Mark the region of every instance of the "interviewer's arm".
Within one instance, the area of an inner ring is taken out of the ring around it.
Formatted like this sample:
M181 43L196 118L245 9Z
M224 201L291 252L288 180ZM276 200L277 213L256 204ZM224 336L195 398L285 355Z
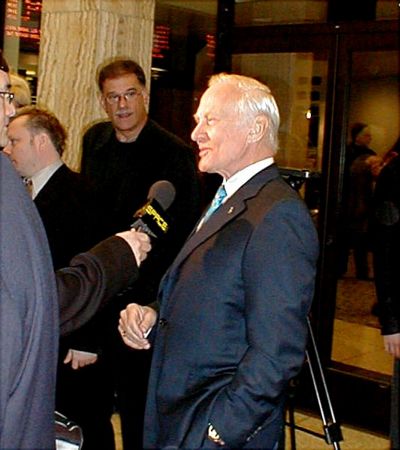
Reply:
M138 278L138 262L142 261L150 249L150 244L147 236L142 233L134 232L145 237L144 242L139 242L139 249L135 251L134 246L123 237L123 233L118 236L114 236L103 241L87 252L78 255L72 259L69 267L61 269L56 272L56 278L60 309L60 329L61 335L66 335L77 329L87 322L107 301L133 283Z

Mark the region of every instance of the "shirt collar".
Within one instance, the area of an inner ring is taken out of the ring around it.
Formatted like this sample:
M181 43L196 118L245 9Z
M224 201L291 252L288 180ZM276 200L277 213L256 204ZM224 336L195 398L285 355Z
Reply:
M45 185L54 173L64 164L62 160L58 158L58 160L42 169L33 175L31 179L32 181L32 200L38 195L40 191Z
M227 193L227 198L231 197L234 193L255 175L274 163L274 157L269 157L264 159L250 165L239 171L227 180L224 180L223 183Z

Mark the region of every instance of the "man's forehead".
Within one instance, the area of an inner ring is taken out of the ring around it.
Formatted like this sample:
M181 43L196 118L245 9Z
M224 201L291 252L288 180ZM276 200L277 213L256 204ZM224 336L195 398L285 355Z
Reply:
M117 76L108 78L104 80L103 87L106 88L112 88L116 86L123 85L129 85L129 87L136 87L141 86L141 85L136 75L131 73L124 73L126 74L121 74Z

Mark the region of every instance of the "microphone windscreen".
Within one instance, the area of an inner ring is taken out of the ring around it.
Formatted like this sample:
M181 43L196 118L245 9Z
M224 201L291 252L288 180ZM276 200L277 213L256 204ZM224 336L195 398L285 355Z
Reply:
M174 200L176 193L175 188L172 183L166 180L161 180L156 182L150 187L148 195L148 200L156 200L164 210L167 210Z

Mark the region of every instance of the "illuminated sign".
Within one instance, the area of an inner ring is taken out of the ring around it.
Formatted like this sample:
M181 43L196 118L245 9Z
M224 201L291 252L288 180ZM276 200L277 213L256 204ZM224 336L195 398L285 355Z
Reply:
M154 29L153 46L152 57L159 59L164 59L166 54L170 49L170 27L166 25L155 25Z
M6 0L6 8L5 37L13 37L21 39L21 43L31 44L35 47L38 46L40 39L40 21L42 5L42 0Z

